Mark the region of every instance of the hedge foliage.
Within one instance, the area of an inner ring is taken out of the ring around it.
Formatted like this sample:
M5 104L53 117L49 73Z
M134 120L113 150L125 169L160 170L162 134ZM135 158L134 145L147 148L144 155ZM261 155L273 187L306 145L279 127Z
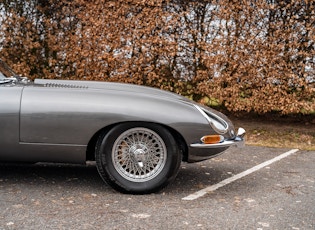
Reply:
M175 92L212 106L222 106L231 111L242 111L264 113L277 111L282 114L297 113L315 113L315 2L311 0L198 0L96 0L92 1L82 0L2 0L0 4L0 56L18 72L32 78L49 78L112 81L125 82L151 86Z

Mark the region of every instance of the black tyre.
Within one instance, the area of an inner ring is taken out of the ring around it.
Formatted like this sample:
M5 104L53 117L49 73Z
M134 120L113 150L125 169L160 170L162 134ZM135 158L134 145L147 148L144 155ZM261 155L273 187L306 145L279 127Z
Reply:
M138 194L142 194L155 192L161 189L174 180L178 172L181 161L181 154L174 138L166 128L155 124L146 124L133 122L131 123L125 123L117 125L108 132L100 136L96 146L96 163L98 171L103 180L120 192Z

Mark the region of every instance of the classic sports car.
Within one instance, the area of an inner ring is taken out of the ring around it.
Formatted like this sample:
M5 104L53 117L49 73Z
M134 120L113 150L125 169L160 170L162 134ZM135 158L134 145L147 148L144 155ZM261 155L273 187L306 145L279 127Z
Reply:
M158 191L172 181L177 174L181 161L196 162L208 159L221 153L232 145L244 145L245 130L241 128L235 133L233 125L227 117L212 109L203 106L176 94L148 87L126 84L84 81L36 79L34 82L16 75L4 62L0 60L0 162L55 162L83 164L87 161L96 161L96 166L101 178L115 189L124 193L142 194Z

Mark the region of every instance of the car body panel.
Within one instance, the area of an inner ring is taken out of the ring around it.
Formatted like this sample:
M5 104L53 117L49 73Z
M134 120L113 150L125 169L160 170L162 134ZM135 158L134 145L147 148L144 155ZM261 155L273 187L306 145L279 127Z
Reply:
M8 157L18 147L19 141L19 121L20 103L23 87L1 87L0 90L0 141L1 145L0 153L0 157Z
M184 131L188 127L182 128L180 123L189 123L193 126L198 127L199 123L208 124L202 116L195 112L193 107L188 104L183 104L176 101L166 101L162 98L150 97L144 97L143 94L134 93L132 97L128 92L120 92L109 90L109 92L104 92L104 90L55 88L36 87L24 88L21 106L21 133L20 142L39 143L64 144L87 144L91 137L99 130L107 126L112 124L130 121L142 121L160 123L165 124L179 130ZM181 111L185 113L177 113Z
M12 84L0 85L0 98L7 98L0 102L0 115L1 119L0 128L0 161L26 161L35 162L39 161L83 163L86 161L87 149L92 138L100 131L123 122L146 122L159 124L178 134L185 144L186 156L185 161L194 162L211 158L221 153L230 146L235 137L233 125L227 117L217 111L198 105L209 113L214 114L224 120L228 126L228 132L224 133L224 138L231 141L229 145L221 145L216 148L205 148L201 145L197 149L193 144L199 143L202 136L217 133L209 124L206 118L196 108L196 103L176 94L148 87L118 83L81 81L37 79L33 82L22 83L16 82Z

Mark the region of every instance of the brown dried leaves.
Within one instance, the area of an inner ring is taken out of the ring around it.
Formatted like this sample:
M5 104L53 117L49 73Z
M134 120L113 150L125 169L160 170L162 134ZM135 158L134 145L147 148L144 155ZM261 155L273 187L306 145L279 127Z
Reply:
M238 1L223 0L218 3L210 1L173 1L151 0L86 1L82 0L64 1L49 0L49 4L37 5L27 1L15 0L10 4L0 3L0 8L4 11L0 31L4 38L0 40L1 57L11 64L17 72L31 77L58 78L116 81L148 85L172 91L198 100L206 95L232 111L254 111L260 113L275 111L283 113L310 113L315 111L315 94L314 90L315 68L315 6L313 2L298 0L288 4L282 2L269 4L265 1L255 2L244 0L241 5Z

